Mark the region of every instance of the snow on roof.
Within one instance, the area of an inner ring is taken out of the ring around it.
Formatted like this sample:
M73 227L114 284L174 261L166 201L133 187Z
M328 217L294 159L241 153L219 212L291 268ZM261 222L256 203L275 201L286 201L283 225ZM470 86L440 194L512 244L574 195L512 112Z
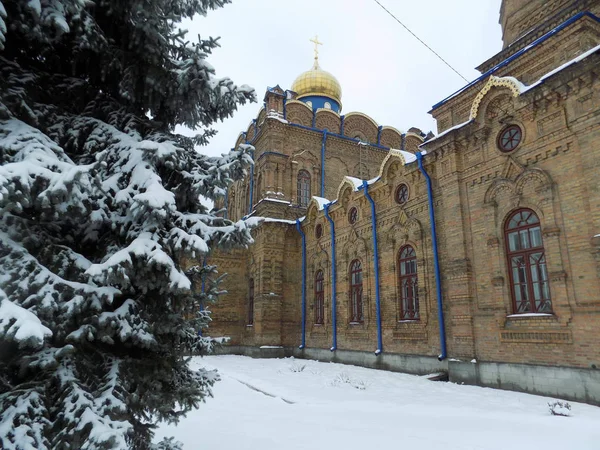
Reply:
M600 21L598 17L588 11L584 11L577 14L548 32L525 47L499 63L477 78L461 88L443 100L432 106L432 110L436 109L476 84L494 73L501 68L504 67L534 47L540 44L553 35L570 25L584 16L590 17L596 21Z
M587 51L540 77L536 82L528 86L524 84L516 78L511 76L497 77L498 80L509 80L515 84L519 90L520 95L521 95L529 91L542 84L547 79L572 65L577 63L600 50L600 45L598 45ZM470 118L469 120L448 129L438 135L427 141L422 145L429 143L444 136L449 133L464 126L475 120Z
M454 126L448 129L436 136L430 139L419 146L420 147L424 145L428 144L438 139L439 139L453 131L463 127L475 121L473 120L475 119L470 119L460 124Z
M572 65L577 63L586 58L592 54L600 50L600 45L598 45L578 56L562 65L542 76L539 80L532 84L528 86L523 85L523 89L521 89L521 94L522 94L536 87L541 84L550 77Z
M406 164L408 164L416 161L417 158L416 157L414 154L404 150L393 149L400 152L404 158Z
M346 176L345 179L349 181L354 187L354 191L358 191L362 186L363 185L363 181L364 180L349 176Z
M294 220L290 220L273 218L265 217L264 220L264 222L271 223L280 223L296 225L296 221Z
M320 211L324 209L325 205L331 203L328 199L322 197L314 196L312 198L317 204L318 210Z

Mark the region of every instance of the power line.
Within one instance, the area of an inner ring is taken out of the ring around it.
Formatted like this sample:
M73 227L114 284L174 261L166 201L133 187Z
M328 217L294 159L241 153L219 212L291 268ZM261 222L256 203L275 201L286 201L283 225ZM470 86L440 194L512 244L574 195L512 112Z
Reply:
M436 52L430 47L414 33L405 25L391 12L377 0L373 0L385 11L403 27L421 43L442 61L446 65L452 70L466 82L470 82Z

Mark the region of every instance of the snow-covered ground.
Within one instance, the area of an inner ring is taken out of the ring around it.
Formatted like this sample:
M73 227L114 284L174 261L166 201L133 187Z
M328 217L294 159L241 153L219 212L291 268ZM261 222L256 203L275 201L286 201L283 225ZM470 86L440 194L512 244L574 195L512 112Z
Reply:
M238 356L211 356L193 359L192 365L218 369L223 379L214 386L214 397L175 426L163 424L157 431L157 438L172 436L184 443L186 450L207 449L254 449L269 450L292 449L363 450L367 449L454 450L553 450L600 450L600 408L572 401L571 417L552 416L549 412L548 403L550 398L499 390L431 381L421 377L329 363L292 359L254 359Z

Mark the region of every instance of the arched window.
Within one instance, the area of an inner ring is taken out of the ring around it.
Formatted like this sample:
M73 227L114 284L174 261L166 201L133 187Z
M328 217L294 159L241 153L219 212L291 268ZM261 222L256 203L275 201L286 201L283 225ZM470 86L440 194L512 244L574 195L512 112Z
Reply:
M250 278L249 283L248 301L247 316L247 324L249 325L253 325L254 321L254 280Z
M552 312L548 280L548 276L539 218L531 209L521 209L511 214L505 224L505 242L507 254L512 301L515 313L548 313Z
M299 170L297 178L297 192L298 202L300 206L307 206L310 200L311 196L311 178L309 172L305 170Z
M324 324L324 275L322 270L318 270L315 276L315 283L314 287L315 291L314 308L314 324Z
M398 258L398 270L400 297L400 320L415 320L419 319L418 278L417 273L417 260L415 251L412 246L408 245L401 248Z
M362 266L360 260L353 260L350 266L350 323L363 323L363 297L362 274Z

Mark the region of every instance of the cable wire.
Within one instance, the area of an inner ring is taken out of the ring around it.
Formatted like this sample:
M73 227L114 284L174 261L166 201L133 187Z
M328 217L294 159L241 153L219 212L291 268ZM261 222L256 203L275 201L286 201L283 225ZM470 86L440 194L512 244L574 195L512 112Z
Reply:
M429 50L436 56L446 65L452 70L466 82L470 82L445 60L414 33L405 25L391 12L383 5L377 0L373 0L385 11L394 19L414 37Z

